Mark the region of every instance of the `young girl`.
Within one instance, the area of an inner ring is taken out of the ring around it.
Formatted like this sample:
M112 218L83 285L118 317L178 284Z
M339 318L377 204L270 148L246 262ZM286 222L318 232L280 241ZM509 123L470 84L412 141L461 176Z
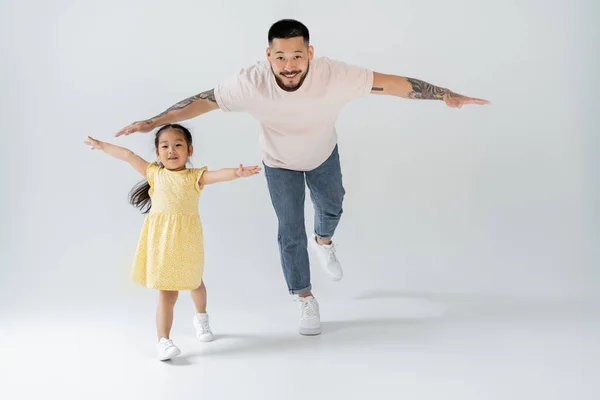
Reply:
M198 209L200 193L205 185L256 175L260 170L259 166L232 168L210 171L206 168L186 168L188 158L193 155L192 136L188 129L178 124L168 124L157 130L154 140L158 162L149 163L130 150L88 137L84 143L128 163L147 178L130 192L130 203L147 213L138 244L133 266L132 277L135 282L148 288L160 290L156 318L158 341L156 348L159 360L167 360L180 354L180 350L171 340L170 335L173 319L173 310L180 290L190 290L196 308L193 323L200 341L211 341L212 336L206 311L206 289L202 279L204 266L203 232Z

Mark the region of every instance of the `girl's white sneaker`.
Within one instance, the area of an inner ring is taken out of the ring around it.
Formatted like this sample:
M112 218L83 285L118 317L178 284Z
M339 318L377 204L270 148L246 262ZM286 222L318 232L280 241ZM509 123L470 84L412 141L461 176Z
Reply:
M196 335L198 339L203 342L209 342L213 340L213 334L210 327L208 314L204 313L196 313L193 318L193 324L196 330Z
M180 349L174 344L171 339L161 338L159 342L156 345L156 349L159 360L163 361L168 360L175 357L181 353Z

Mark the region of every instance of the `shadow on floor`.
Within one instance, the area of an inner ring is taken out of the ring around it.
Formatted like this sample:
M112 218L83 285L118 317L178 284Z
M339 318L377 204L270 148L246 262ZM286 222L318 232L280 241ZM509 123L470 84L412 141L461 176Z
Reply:
M261 355L265 356L284 355L289 352L304 351L309 352L351 346L367 346L367 345L409 341L418 338L422 338L426 336L424 332L427 321L423 319L408 319L404 318L392 319L385 319L376 318L368 319L329 321L322 321L322 334L314 336L303 336L295 332L287 334L243 335L217 335L212 343L206 344L202 350L186 352L187 358L214 356L222 357L228 355L236 356L249 355Z
M586 317L599 311L597 302L581 298L507 296L497 295L449 293L418 292L385 290L376 290L364 292L354 297L355 300L362 301L387 300L392 301L406 301L423 300L443 305L445 309L443 319L456 322L466 320L473 322L483 322L487 320L499 321L503 319L517 319L521 318L545 320L556 318L565 319Z
M195 358L238 356L252 355L269 357L285 355L291 352L306 352L308 358L310 353L326 351L339 351L344 349L371 348L380 344L410 346L423 344L432 339L436 340L446 326L498 323L503 324L521 320L529 322L554 323L558 320L571 320L584 316L589 319L591 309L597 305L588 305L580 300L553 298L526 298L518 297L394 291L373 291L362 293L353 299L359 303L372 301L376 308L383 300L388 307L390 302L398 305L398 310L406 311L425 303L430 307L444 311L427 315L420 314L417 319L409 316L384 318L363 318L322 321L322 334L315 336L302 336L292 331L279 334L270 333L260 334L227 334L215 335L215 342L202 345L201 349L189 352L172 361L173 365L190 365Z

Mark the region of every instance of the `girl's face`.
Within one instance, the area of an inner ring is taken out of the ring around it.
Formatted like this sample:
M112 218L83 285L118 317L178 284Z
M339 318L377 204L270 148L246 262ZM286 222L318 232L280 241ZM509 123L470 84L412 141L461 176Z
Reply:
M158 141L157 156L166 169L175 171L185 169L188 157L192 155L193 151L193 146L188 146L184 135L177 129L167 129L160 133Z

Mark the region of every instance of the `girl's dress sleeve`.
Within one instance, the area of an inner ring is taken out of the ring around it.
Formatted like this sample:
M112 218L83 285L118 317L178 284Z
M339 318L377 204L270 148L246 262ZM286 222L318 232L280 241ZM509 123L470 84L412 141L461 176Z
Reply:
M204 172L208 170L207 166L205 166L201 168L194 168L193 170L193 174L192 174L194 181L194 185L198 192L202 191L205 185L201 185L199 181Z
M146 178L150 186L149 192L150 196L153 192L154 187L155 177L157 173L160 169L160 167L157 162L153 162L148 165L148 166L146 170Z

